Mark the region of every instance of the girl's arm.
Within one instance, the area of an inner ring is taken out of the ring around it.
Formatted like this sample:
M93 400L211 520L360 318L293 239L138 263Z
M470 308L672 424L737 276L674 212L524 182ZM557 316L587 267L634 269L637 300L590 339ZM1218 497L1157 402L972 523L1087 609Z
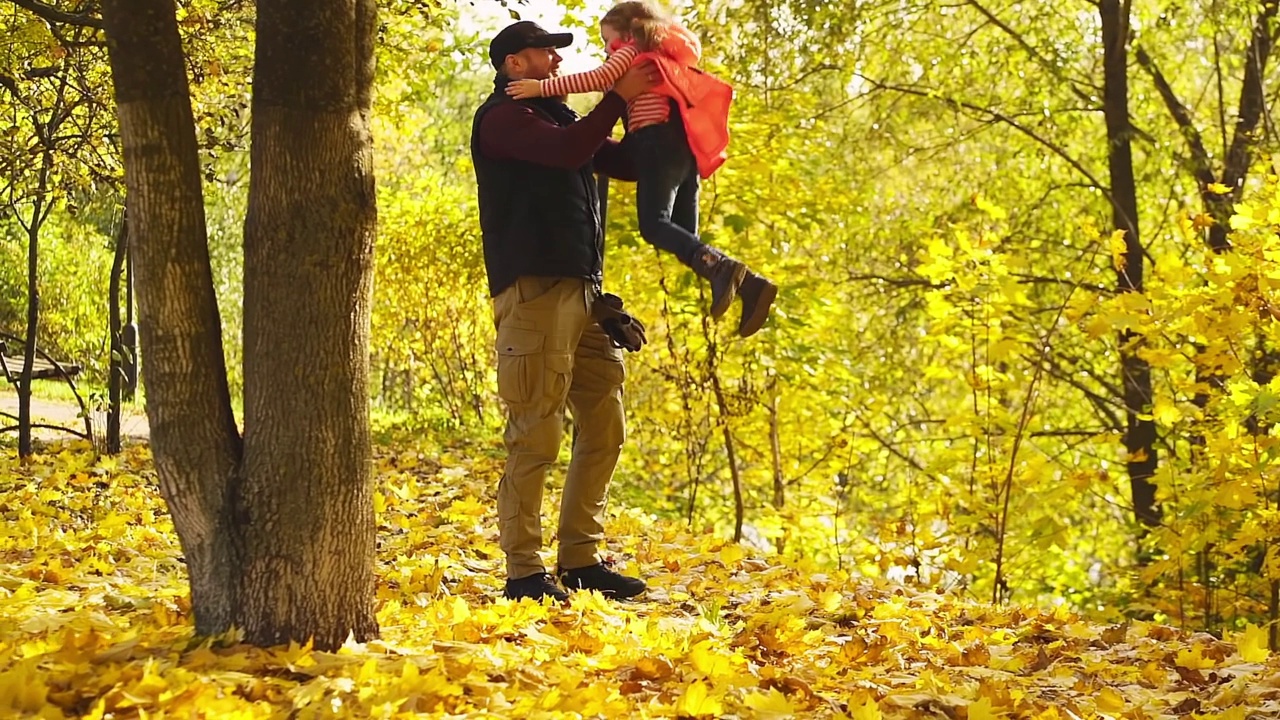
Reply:
M638 53L634 45L626 45L612 53L602 65L594 70L541 80L540 85L542 97L556 97L571 94L598 91L603 92L611 88L630 66Z

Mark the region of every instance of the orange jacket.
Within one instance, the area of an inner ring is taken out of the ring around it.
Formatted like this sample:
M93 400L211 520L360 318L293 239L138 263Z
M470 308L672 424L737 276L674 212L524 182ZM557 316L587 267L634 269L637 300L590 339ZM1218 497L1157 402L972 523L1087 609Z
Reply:
M652 58L662 77L654 92L671 97L677 102L690 147L696 160L700 176L705 179L725 162L730 135L728 121L733 94L732 86L716 77L696 67L701 55L701 44L692 32L680 25L674 23L657 51L643 53L637 58Z

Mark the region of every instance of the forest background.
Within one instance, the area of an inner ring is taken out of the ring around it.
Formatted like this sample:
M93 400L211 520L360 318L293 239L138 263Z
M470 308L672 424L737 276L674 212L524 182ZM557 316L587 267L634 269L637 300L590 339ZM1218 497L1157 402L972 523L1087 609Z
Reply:
M746 341L704 318L705 287L637 238L632 187L614 182L609 195L607 283L650 328L651 346L630 357L627 396L630 436L612 493L617 502L792 558L985 599L1068 605L1102 621L1134 617L1217 631L1271 622L1272 647L1280 603L1278 430L1280 341L1273 298L1280 281L1280 194L1275 127L1277 2L811 2L807 0L700 0L673 7L705 42L705 67L736 86L731 159L703 188L703 236L772 277L783 288L766 331ZM378 33L374 129L379 219L372 325L372 399L387 436L497 440L501 425L468 141L471 114L492 85L484 50L493 30L514 14L578 32L565 68L582 69L601 57L594 26L603 3L464 4L404 0L383 6ZM0 10L0 329L20 334L26 319L28 242L38 234L42 348L85 365L89 386L103 386L108 363L107 286L121 216L122 168L105 50L84 26L50 23L16 0ZM203 163L210 244L233 398L240 393L242 219L247 196L252 6L235 0L179 3Z

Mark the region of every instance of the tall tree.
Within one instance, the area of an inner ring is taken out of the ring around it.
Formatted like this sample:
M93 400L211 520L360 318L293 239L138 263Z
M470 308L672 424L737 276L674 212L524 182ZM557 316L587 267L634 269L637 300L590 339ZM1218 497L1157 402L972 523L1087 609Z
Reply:
M1123 234L1124 247L1116 262L1117 288L1120 292L1143 293L1144 250L1139 232L1137 190L1134 173L1129 102L1128 52L1130 31L1130 0L1101 0L1098 5L1100 15L1103 51L1103 109L1108 147L1108 164L1111 181L1112 228ZM1126 419L1125 445L1128 454L1127 463L1135 519L1145 527L1159 524L1160 517L1153 480L1157 466L1155 423L1148 413L1153 398L1150 365L1140 354L1140 335L1125 331L1120 336L1122 388Z
M378 633L372 605L374 543L367 380L369 316L376 209L369 123L375 17L373 0L261 0L257 6L250 195L245 227L245 413L242 437L233 418L209 259L197 143L174 0L107 0L103 4L124 150L148 410L156 468L189 568L196 629L204 635L242 627L247 641L260 644L312 639L317 647L334 648L351 636L363 641Z
M51 282L40 278L42 233L53 216L70 199L92 198L115 185L117 167L103 157L111 120L101 73L96 70L105 59L97 36L100 20L85 14L63 12L44 3L12 0L25 11L12 13L0 21L0 30L12 39L0 54L0 115L8 121L6 131L0 134L0 220L10 215L21 228L27 246L24 348L10 348L16 354L22 352L21 379L17 385L19 400L19 454L25 457L32 453L31 378L35 359L47 340L41 331L41 289Z

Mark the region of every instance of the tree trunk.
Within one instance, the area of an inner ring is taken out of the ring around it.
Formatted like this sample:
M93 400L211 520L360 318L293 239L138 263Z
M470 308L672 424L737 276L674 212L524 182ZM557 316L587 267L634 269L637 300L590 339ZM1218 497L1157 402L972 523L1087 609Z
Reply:
M377 634L372 605L374 535L367 386L369 317L375 208L368 117L372 63L373 8L370 0L263 0L258 6L251 187L245 239L245 437L242 443L232 414L208 250L195 131L173 0L105 0L103 7L124 144L131 245L135 263L148 412L156 467L189 570L197 633L208 635L242 627L248 642L264 645L312 639L318 648L334 649L352 635L363 641Z
M240 440L232 414L221 343L220 320L212 284L194 123L173 0L104 0L103 7L123 144L130 228L137 278L140 340L148 352L143 371L148 393L146 407L160 488L172 514L190 576L196 630L202 634L218 634L231 626L238 605L231 589L239 558L230 540L235 525L226 510L240 458Z
M1144 254L1139 235L1136 188L1134 176L1128 104L1128 72L1129 0L1101 0L1099 5L1104 51L1104 114L1107 133L1113 227L1124 232L1125 248L1117 275L1117 285L1120 292L1143 292ZM1142 337L1126 331L1119 338L1126 419L1125 445L1129 456L1127 464L1135 519L1146 528L1159 525L1160 517L1153 479L1157 465L1155 422L1139 417L1148 414L1153 400L1150 365L1138 355Z
M374 0L259 0L252 120L251 176L245 234L244 376L245 380L245 480L236 510L246 527L241 599L246 635L254 642L271 643L315 635L317 645L341 645L350 630L361 641L377 634L373 609L375 532L372 495L368 376L373 244L375 235L376 203L369 119L375 23Z
M1243 185L1250 166L1252 146L1258 141L1255 135L1266 108L1264 77L1273 43L1273 26L1280 4L1277 0L1265 0L1253 28L1245 58L1245 67L1236 121L1224 166L1222 181L1230 190L1229 194L1206 193L1204 197L1211 213L1217 222L1209 228L1209 244L1218 253L1229 247L1227 231L1232 206L1240 201L1243 194Z
M108 408L105 445L107 454L118 454L121 450L122 387L124 383L124 365L123 326L120 310L120 290L123 279L127 246L127 215L123 215L115 239L116 243L108 289L108 303L110 350L108 370Z
M40 299L38 277L39 218L44 195L42 191L35 199L32 223L28 228L28 265L27 310L23 364L20 373L20 380L17 388L19 396L19 444L18 451L20 457L27 458L33 454L31 404L33 365L36 354L39 325ZM44 158L48 158L47 151Z
M24 356L18 387L19 399L19 456L25 458L33 454L32 435L31 400L33 367L37 352L39 330L40 302L38 263L40 232L54 204L51 195L51 177L54 167L54 138L63 119L65 82L64 78L54 105L49 111L48 124L40 129L38 119L33 118L41 145L41 163L30 221L26 226L28 246L28 288Z

